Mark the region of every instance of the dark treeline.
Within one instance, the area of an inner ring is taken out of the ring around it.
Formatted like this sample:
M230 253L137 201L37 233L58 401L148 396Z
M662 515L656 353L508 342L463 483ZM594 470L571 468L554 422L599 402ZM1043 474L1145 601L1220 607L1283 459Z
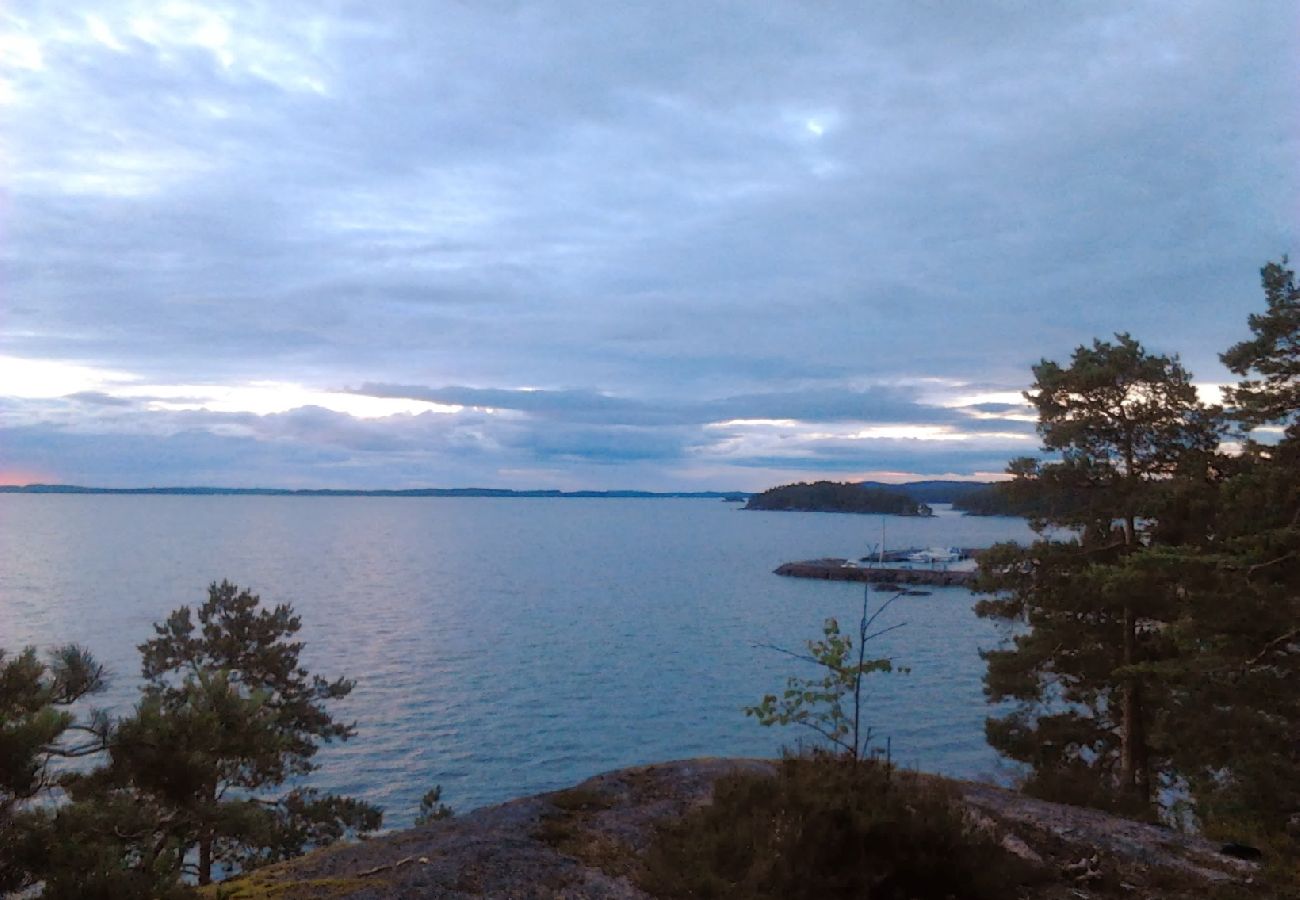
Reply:
M905 515L929 515L929 508L908 494L899 491L850 483L819 481L812 483L799 483L775 487L751 497L744 509L776 511L811 511Z
M1053 799L1155 817L1161 795L1187 798L1182 811L1210 833L1263 845L1275 860L1296 859L1300 844L1300 292L1285 259L1262 269L1266 309L1248 318L1252 337L1225 350L1221 359L1241 380L1226 392L1224 406L1203 404L1179 358L1151 353L1128 334L1077 348L1067 365L1042 360L1028 398L1037 410L1045 458L1013 460L1007 471L1014 478L993 491L1002 508L1026 512L1043 537L1030 546L1002 545L981 557L981 615L1021 624L1010 644L986 654L988 698L1015 704L1009 713L988 720L987 737L998 751L1029 766L1028 791Z
M860 486L873 488L905 494L920 503L933 504L958 504L966 497L980 494L991 485L985 482L939 480L929 480L894 484L870 481L858 482Z
M1002 483L952 481L935 480L902 483L866 482L831 482L799 483L775 487L760 494L748 495L752 508L880 513L907 515L926 514L924 508L932 504L952 504L953 508L974 515L1030 516L1030 512L1011 500L1001 491ZM871 498L868 503L878 504L880 508L862 508L864 495ZM883 494L891 494L903 501L891 501L883 498Z
M1030 496L1016 490L1010 481L983 485L978 488L953 501L954 508L972 516L1015 516L1031 518L1050 515L1049 498Z

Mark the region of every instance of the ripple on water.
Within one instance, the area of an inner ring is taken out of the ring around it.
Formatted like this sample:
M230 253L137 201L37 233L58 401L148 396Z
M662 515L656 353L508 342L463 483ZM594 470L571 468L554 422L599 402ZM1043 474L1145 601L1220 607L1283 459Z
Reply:
M201 603L207 583L226 577L272 601L291 601L303 618L304 664L326 676L347 674L359 683L338 714L357 723L358 737L323 750L315 784L381 803L390 826L409 824L427 787L441 782L445 801L463 809L561 786L614 767L694 755L770 755L796 734L760 728L740 710L781 685L801 664L753 645L764 642L799 649L830 614L852 623L862 597L860 586L777 578L770 570L790 558L861 555L879 535L879 518L815 514L743 513L716 501L523 500L376 498L47 496L0 495L0 647L79 641L92 648L115 674L104 704L129 710L139 667L135 647L175 605ZM929 597L904 597L886 614L887 624L908 621L871 648L912 667L912 674L872 679L866 715L880 737L890 735L896 760L967 777L998 772L998 761L984 743L980 649L996 643L995 629L974 617L964 589L938 589ZM890 544L975 546L1031 536L1021 521L947 517L890 520Z

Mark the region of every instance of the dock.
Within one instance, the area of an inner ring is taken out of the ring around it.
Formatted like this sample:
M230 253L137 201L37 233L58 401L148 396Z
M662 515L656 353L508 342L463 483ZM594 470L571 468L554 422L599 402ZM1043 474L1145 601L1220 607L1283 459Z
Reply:
M969 570L956 570L940 568L896 568L871 564L859 563L840 558L819 559L784 563L775 570L775 574L789 577L882 584L945 586L969 586L974 582L977 572ZM890 561L890 554L886 554L886 562Z
M875 554L861 557L857 562L863 565L875 565L879 562L896 564L908 562L910 557L918 552L922 552L928 548L909 548L886 551L879 556ZM976 559L985 548L951 548L959 553L961 560Z

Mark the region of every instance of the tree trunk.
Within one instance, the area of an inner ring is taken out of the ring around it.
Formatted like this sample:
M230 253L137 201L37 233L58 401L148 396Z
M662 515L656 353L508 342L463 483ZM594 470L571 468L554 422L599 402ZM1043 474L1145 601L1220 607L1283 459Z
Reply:
M1151 798L1149 763L1149 756L1146 744L1143 709L1142 686L1140 679L1130 676L1124 683L1121 729L1121 789L1141 799L1143 803L1149 803ZM1136 618L1131 608L1126 605L1123 612L1123 661L1126 666L1136 663Z
M860 757L860 739L859 735L861 711L861 690L863 675L862 669L865 656L865 645L867 637L867 616L870 593L870 584L864 584L863 612L860 620L858 650L858 663L854 686L853 750L851 755L854 762L858 761Z
M198 881L199 885L206 885L211 883L212 877L212 861L214 838L214 828L209 824L204 824L199 840L199 860ZM204 818L210 817L215 806L218 793L217 787L215 783L206 788L205 792L208 808Z
M1149 761L1145 736L1141 680L1135 677L1127 677L1124 684L1121 729L1121 790L1141 799L1143 803L1150 803ZM1136 614L1127 602L1123 609L1123 662L1126 667L1137 663L1137 629ZM1137 546L1136 516L1130 513L1124 517L1124 541L1127 548ZM1130 438L1125 447L1125 456L1127 473L1131 486L1135 479L1133 455Z
M206 885L211 883L212 858L212 851L213 839L210 831L205 831L199 841L199 860L198 881L199 885Z

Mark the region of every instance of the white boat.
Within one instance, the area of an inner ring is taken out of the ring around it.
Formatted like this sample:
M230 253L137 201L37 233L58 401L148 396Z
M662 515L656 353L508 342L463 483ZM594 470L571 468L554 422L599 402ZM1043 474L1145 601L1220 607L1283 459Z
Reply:
M929 564L955 562L961 560L963 555L959 548L951 547L931 547L909 555L907 560L912 563Z

